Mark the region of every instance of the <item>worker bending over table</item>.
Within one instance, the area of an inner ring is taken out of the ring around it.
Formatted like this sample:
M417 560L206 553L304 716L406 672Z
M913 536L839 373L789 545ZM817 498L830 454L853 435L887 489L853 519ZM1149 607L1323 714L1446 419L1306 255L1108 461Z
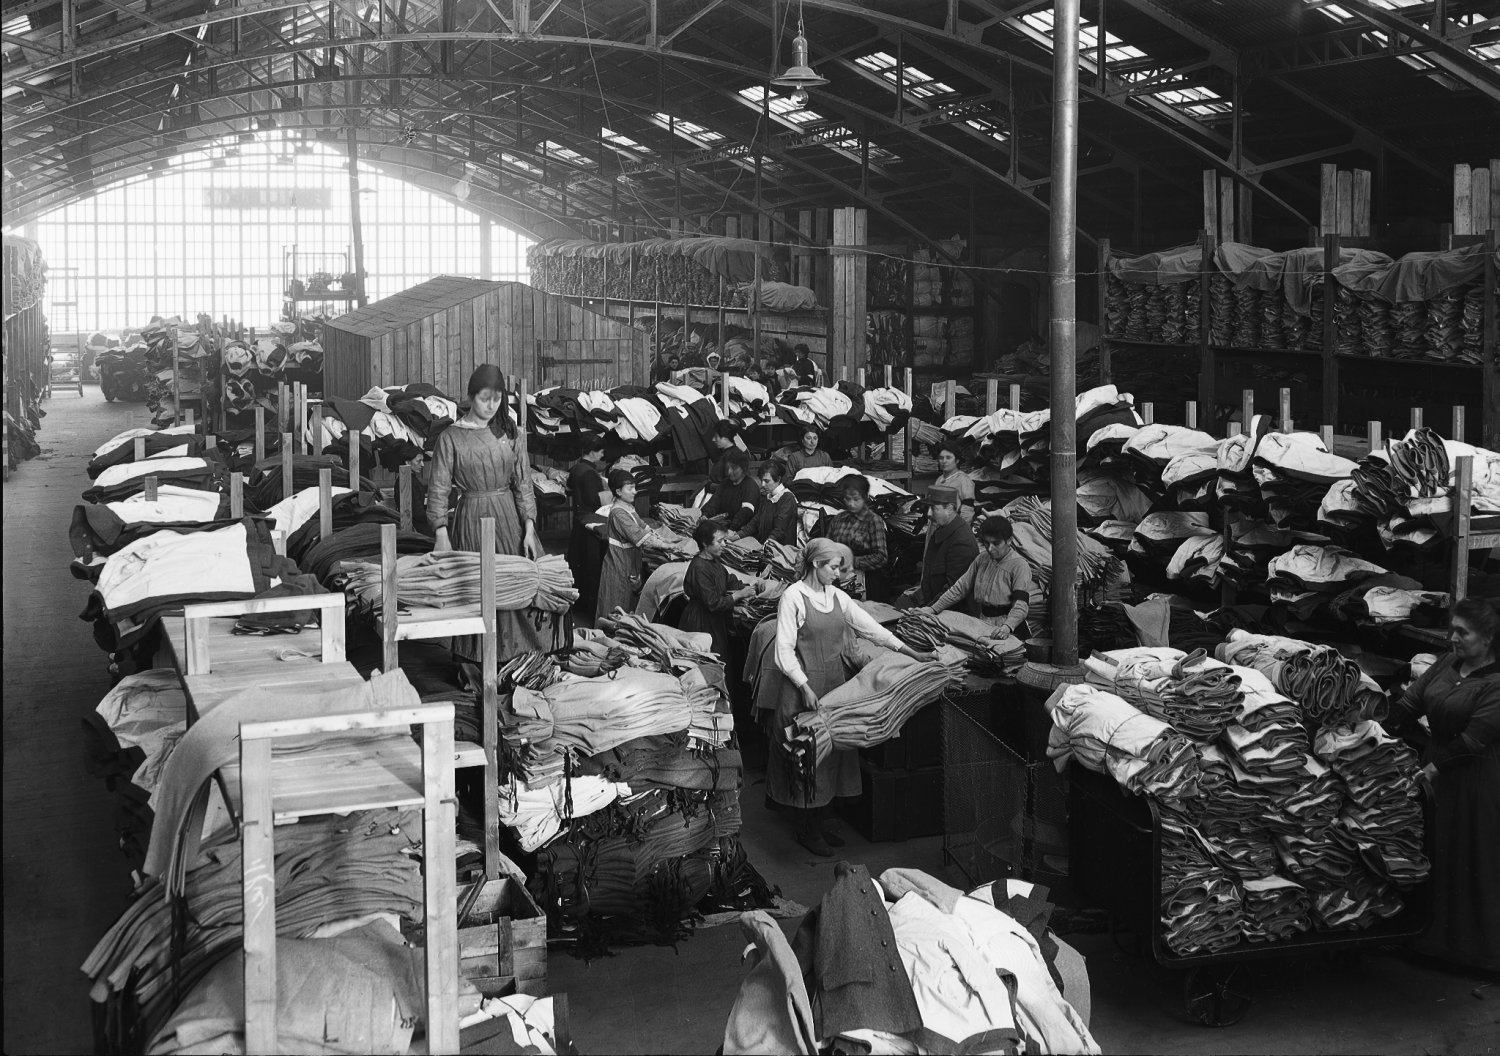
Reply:
M915 610L934 614L956 608L993 625L992 637L1009 641L1017 652L1023 651L1022 641L1030 636L1027 621L1030 597L1036 586L1029 564L1014 549L1014 528L1007 518L998 514L985 518L978 532L984 549L965 572L944 592L929 605Z

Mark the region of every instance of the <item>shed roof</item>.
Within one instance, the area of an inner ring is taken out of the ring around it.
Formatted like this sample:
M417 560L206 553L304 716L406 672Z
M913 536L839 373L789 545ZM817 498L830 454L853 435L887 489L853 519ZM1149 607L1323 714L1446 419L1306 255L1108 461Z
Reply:
M476 298L511 283L445 275L432 279L329 321L325 325L346 333L367 337L377 337Z

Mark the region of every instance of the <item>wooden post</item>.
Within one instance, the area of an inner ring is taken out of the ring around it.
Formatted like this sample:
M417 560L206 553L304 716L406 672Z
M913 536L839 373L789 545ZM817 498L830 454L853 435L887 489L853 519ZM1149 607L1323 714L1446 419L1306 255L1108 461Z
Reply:
M1144 402L1141 407L1141 415L1145 424L1149 425L1154 423L1154 404L1151 402Z
M350 427L346 434L349 441L348 450L349 454L347 470L348 474L348 486L356 493L360 492L361 466L361 435Z
M133 442L133 461L139 462L145 461L147 457L146 448L146 438L143 436L136 436Z
M1009 387L1009 406L1011 410L1019 412L1021 410L1022 388L1021 384L1012 383Z
M1337 284L1333 275L1339 256L1337 235L1329 234L1324 239L1323 290L1323 316L1321 320L1323 337L1321 352L1322 374L1321 405L1321 420L1337 428L1338 423L1338 380L1340 365L1336 355L1337 339L1337 329L1334 312Z
M886 436L884 457L886 461L892 461L894 457L894 433L887 431ZM893 366L887 363L884 367L884 387L888 390L893 387Z
M243 475L239 472L231 472L230 477L230 512L233 519L238 520L244 516L243 501Z
M1337 212L1338 234L1342 236L1353 236L1353 193L1352 172L1348 170L1342 170L1337 173Z
M321 468L319 472L319 499L320 539L325 540L330 539L333 534L332 487L332 468Z
M283 498L291 498L294 494L294 453L292 447L293 438L291 433L285 431L282 435L282 455L281 459L282 467Z
M1472 230L1471 194L1472 190L1472 170L1468 164L1456 164L1454 168L1453 185L1453 206L1452 229L1454 235L1467 235L1477 233Z
M1320 427L1320 433L1323 444L1326 450L1332 452L1334 448L1334 427L1330 425L1325 425Z
M1415 406L1410 409L1410 428L1413 430L1418 430L1423 428L1424 416L1424 409L1419 406Z
M276 900L271 776L272 772L272 741L268 739L242 739L240 744L244 994L247 1053L278 1052L276 1005Z
M1382 446L1382 424L1378 421L1371 420L1367 422L1367 435L1369 451L1373 453L1380 450Z
M905 446L905 466L908 477L908 485L910 482L910 476L913 470L913 463L914 431L910 419L908 419ZM909 405L913 397L914 385L913 368L907 367L905 371L904 386Z
M999 383L997 379L991 378L986 380L986 391L985 406L987 415L993 415L998 409L998 397Z
M1187 428L1194 429L1198 429L1198 405L1196 401L1187 401L1185 407L1185 421Z
M1097 316L1101 330L1100 351L1100 376L1101 384L1110 384L1112 380L1112 360L1110 342L1111 335L1107 333L1107 301L1109 266L1111 251L1110 239L1102 238L1098 241ZM1012 409L1020 409L1013 402Z
M726 419L730 417L731 403L731 389L728 373L723 373L720 378L721 384L722 415ZM721 346L722 344L722 328L721 330Z
M1245 436L1253 438L1253 425L1255 394L1253 389L1242 389L1241 427Z
M144 478L144 495L145 501L153 503L158 500L158 478L154 475L149 475Z
M192 407L184 408L185 424L191 428L195 433L197 428L197 423L195 419L195 413Z
M178 333L176 325L168 328L168 334L172 359L172 385L174 404L174 424L181 424L184 409L182 403L180 379L180 355L178 347Z
M322 453L324 447L323 438L323 419L321 402L317 402L311 409L311 419L310 430L311 434L310 449L311 453L316 454Z
M399 603L397 577L397 526L384 523L381 527L381 602L380 625L382 641L382 670L388 673L397 670L399 666L397 636Z
M398 469L398 500L400 516L400 528L404 531L412 531L413 521L413 471L411 465L403 463Z
M266 458L265 427L265 409L258 405L254 409L254 460L257 465Z
M1279 389L1280 419L1280 430L1287 433L1293 432L1292 404L1291 399L1291 388L1283 387Z
M277 419L277 432L284 432L288 429L290 417L289 394L287 382L278 382L278 397L276 409Z
M956 415L956 391L957 385L955 380L950 379L945 382L944 395L944 423Z
M1465 406L1456 404L1452 409L1452 440L1464 442L1465 424Z
M496 610L495 555L495 523L493 518L483 518L481 522L480 557L480 614L483 627L482 650L482 734L486 773L484 796L484 869L486 880L495 880L499 874L498 739L498 700L497 671L499 664Z
M1471 456L1460 456L1455 463L1455 485L1452 497L1452 508L1454 528L1453 549L1450 579L1454 606L1466 596L1470 554L1472 499L1472 480L1473 460Z

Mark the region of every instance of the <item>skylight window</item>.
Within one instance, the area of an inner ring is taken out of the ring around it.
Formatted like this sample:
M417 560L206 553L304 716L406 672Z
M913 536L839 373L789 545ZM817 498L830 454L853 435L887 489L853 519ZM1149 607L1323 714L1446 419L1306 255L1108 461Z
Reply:
M623 134L615 132L604 126L601 130L601 135L605 143L622 152L641 155L649 155L653 153L651 149Z
M539 146L541 151L548 157L555 157L579 166L591 166L592 162L584 155L579 152L550 140L542 142Z
M768 106L771 114L783 123L795 128L826 120L821 114L807 107L800 107L787 96L771 95ZM761 109L767 94L767 89L761 85L754 85L740 90L737 94L746 105L757 110Z
M1146 53L1106 30L1104 43L1106 62L1146 58ZM1052 10L1041 10L1021 16L1021 21L1049 38L1052 36L1054 22ZM1081 22L1079 32L1080 52L1086 52L1091 57L1096 54L1099 42L1097 24Z
M982 117L974 117L964 121L965 125L998 143L1009 143L1009 133L997 122L991 119Z
M907 96L917 99L930 99L957 93L956 89L914 66L906 64L898 71L898 63L895 57L884 51L878 51L859 57L854 60L857 65L881 77L894 90L900 85Z
M723 134L687 120L679 118L664 112L659 112L652 115L655 122L662 127L700 146L708 146L721 141L725 138Z

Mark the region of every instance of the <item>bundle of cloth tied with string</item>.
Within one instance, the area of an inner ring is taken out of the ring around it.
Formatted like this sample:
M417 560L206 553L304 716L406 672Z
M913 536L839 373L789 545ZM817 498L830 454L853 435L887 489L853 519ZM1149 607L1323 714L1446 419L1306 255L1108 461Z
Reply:
M398 604L403 608L477 608L480 602L480 554L472 552L453 551L397 557L396 582ZM535 561L521 556L497 554L495 558L496 609L504 612L532 608L550 612L567 612L578 599L571 568L561 555L549 555ZM381 596L382 569L379 563L349 562L344 567L349 574L345 591L372 608L378 608Z
M939 698L947 688L958 680L963 658L954 649L944 647L935 661L918 661L890 650L880 650L878 655L841 686L822 696L816 708L797 714L785 731L795 764L793 781L804 786L808 799L815 795L816 768L835 749L872 747L898 736L905 724L916 712Z
M1260 671L1284 694L1299 705L1305 723L1315 729L1327 726L1348 726L1364 720L1383 718L1388 708L1387 695L1362 670L1357 662L1344 656L1331 646L1313 644L1277 635L1260 635L1233 629L1225 642L1215 649L1220 660Z

